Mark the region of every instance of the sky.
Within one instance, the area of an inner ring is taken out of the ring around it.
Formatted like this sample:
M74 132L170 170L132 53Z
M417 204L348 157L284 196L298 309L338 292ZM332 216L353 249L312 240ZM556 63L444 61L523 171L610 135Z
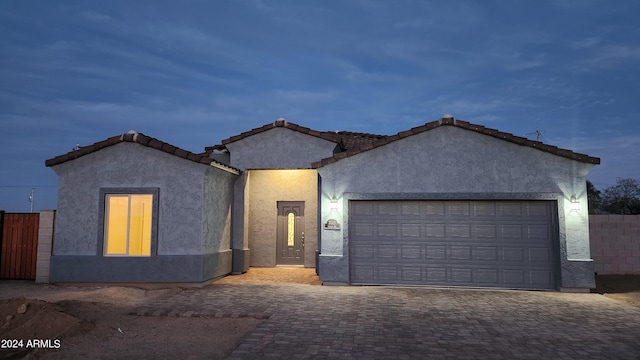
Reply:
M640 178L640 21L640 2L632 0L545 0L419 1L415 0L285 1L0 1L0 209L10 212L26 212L57 208L57 177L44 161L70 151L77 145L88 145L133 129L197 154L226 138L284 117L288 121L320 131L342 130L390 135L452 114L455 118L532 139L539 130L543 142L602 159L587 177L599 190L614 184L618 178ZM33 188L34 202L28 200Z

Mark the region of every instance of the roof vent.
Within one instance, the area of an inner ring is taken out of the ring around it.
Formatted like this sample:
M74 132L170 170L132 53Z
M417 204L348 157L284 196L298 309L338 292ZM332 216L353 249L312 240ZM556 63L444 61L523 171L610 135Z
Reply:
M277 119L274 123L274 126L275 124L277 127L277 123L282 122L286 127L287 121L285 118L281 117Z
M442 117L442 119L448 119L453 120L454 118L454 116L450 114L444 114Z

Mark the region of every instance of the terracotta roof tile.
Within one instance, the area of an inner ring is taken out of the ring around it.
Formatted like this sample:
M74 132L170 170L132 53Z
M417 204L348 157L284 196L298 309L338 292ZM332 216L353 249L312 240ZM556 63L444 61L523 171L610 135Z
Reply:
M339 144L343 150L358 148L365 144L370 143L377 139L385 137L384 135L380 135L342 131L336 132L327 131L323 132L304 127L294 123L289 122L283 119L279 119L274 122L242 133L223 140L221 144L208 147L204 150L209 153L215 150L219 150L224 149L226 145L277 127L282 127L308 135Z
M336 154L332 157L323 159L312 164L312 168L318 168L332 163L344 158L358 154L379 147L383 146L389 143L406 137L435 129L442 126L453 126L473 131L507 141L520 145L535 148L555 155L582 162L594 164L599 164L601 159L583 154L573 152L573 151L531 140L508 133L467 122L468 121L457 120L452 117L445 117L391 136L381 136L377 139L372 141L369 146L364 146L345 152Z
M124 142L131 142L159 150L172 155L199 163L215 166L234 173L240 173L239 169L223 164L212 159L206 154L196 154L161 141L157 139L149 137L141 133L132 131L121 135L114 136L87 146L84 146L70 152L45 161L45 165L49 167L58 165L65 162L70 161L91 153L96 152L104 148Z

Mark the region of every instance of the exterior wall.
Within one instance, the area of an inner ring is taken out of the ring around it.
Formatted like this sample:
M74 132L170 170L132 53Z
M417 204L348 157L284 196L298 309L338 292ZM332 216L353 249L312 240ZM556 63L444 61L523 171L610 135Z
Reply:
M249 247L251 251L250 266L269 267L276 266L276 235L277 201L305 201L305 267L315 267L315 253L317 249L317 240L318 178L316 170L302 170L248 170L249 186L248 196L245 200L248 217L247 231Z
M591 253L593 257L596 273L600 275L615 274L640 274L640 215L589 215L590 227Z
M36 272L35 283L48 283L49 281L50 259L52 250L53 242L54 228L55 210L44 210L40 212L39 221L38 240L37 253Z
M233 190L237 175L208 166L205 173L204 190L204 204L202 227L202 254L205 256L203 268L203 279L209 279L221 277L230 273L232 266L231 233L231 208L233 200Z
M121 143L53 167L59 177L58 208L50 276L52 282L198 282L230 272L230 253L223 255L224 243L229 244L228 208L231 201L229 195L222 195L225 191L229 194L234 176L222 170L176 157L135 143ZM148 258L134 257L102 257L102 241L100 195L100 188L158 188L157 253ZM210 265L219 258L228 263L227 269L222 270ZM222 229L212 229L223 224Z
M348 201L356 199L492 199L553 200L557 201L560 256L561 288L588 288L594 286L593 265L590 255L585 177L593 165L576 162L525 146L520 146L488 136L458 128L445 126L400 140L366 152L346 158L318 169L322 184L321 222L325 223L330 217L341 221L341 230L321 230L320 279L326 282L349 282L348 235ZM583 206L579 209L569 210L570 199L573 193ZM330 210L330 199L334 196L339 199L339 210Z
M240 169L267 169L310 168L311 163L323 158L332 156L337 145L332 142L285 128L274 128L226 145L230 153L230 165Z

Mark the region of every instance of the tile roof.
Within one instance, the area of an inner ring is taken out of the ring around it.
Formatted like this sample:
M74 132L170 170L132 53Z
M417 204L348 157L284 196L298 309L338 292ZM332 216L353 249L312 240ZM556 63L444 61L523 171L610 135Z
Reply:
M452 117L446 116L438 120L430 122L418 127L403 131L391 136L383 136L371 143L365 144L358 148L350 149L344 152L336 153L331 157L312 163L311 168L318 168L335 162L341 159L371 150L401 139L437 128L443 126L453 126L476 132L520 145L535 148L555 155L582 162L594 164L600 164L600 159L553 146L514 135L464 121L455 119Z
M49 167L73 160L83 156L100 150L104 148L124 142L130 142L135 143L162 151L166 153L198 163L214 166L233 173L239 174L240 170L216 161L212 159L206 154L196 154L182 149L156 139L134 131L130 131L122 135L114 136L87 146L82 146L77 149L67 153L45 161L45 165Z
M374 134L350 132L346 131L318 131L289 122L282 118L274 122L242 133L231 137L222 141L221 144L206 147L204 152L210 153L216 150L222 150L226 149L226 145L243 139L275 128L282 127L308 135L314 136L340 145L342 150L346 150L359 148L364 145L370 144L388 136Z

